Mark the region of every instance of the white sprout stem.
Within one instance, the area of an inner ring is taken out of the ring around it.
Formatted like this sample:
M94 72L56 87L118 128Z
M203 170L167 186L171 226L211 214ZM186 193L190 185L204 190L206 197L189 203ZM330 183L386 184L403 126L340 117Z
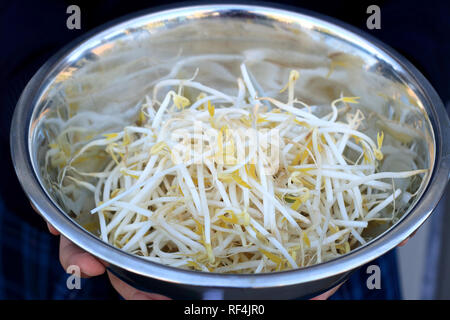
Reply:
M365 220L369 220L371 219L378 213L396 199L401 194L401 190L399 189L397 189L394 193L388 197L374 208L370 210L366 216L364 218Z

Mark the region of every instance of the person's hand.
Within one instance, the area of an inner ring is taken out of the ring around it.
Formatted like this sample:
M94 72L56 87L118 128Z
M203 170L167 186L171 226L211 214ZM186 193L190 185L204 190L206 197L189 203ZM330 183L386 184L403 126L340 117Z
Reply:
M60 235L60 246L59 250L60 258L60 262L65 271L71 265L77 265L80 269L81 275L83 278L87 278L103 274L106 270L105 265L99 260L87 252L81 249L59 233L53 226L47 223L48 228L51 234L56 235L54 236ZM158 294L154 294L141 291L134 288L122 281L111 273L107 272L110 281L115 290L126 300L168 300L169 298Z
M328 291L321 294L315 297L310 299L311 300L326 300L332 296L341 286L344 282L343 282L329 290Z
M98 259L78 247L62 235L60 237L60 262L65 270L71 265L76 265L80 267L80 270L83 277L90 277L100 275L105 272L106 268ZM115 290L126 300L169 300L169 298L158 294L149 293L138 290L122 281L111 273L107 272L110 281ZM310 300L326 300L334 294L339 289L342 283L328 291L313 298ZM50 232L54 235L59 235L59 232L49 224L47 223ZM409 238L400 243L399 246L405 245Z
M66 238L59 233L53 226L47 223L48 228L51 234L56 235L54 236L60 235L60 241L59 254L60 262L65 271L70 265L74 265L79 266L82 277L89 277L101 275L105 272L106 268L101 262L97 259L74 244Z
M162 295L144 292L136 289L133 287L127 284L108 271L108 276L112 285L117 292L126 300L170 300L170 298Z
M59 233L54 227L47 223L50 233L54 235L60 235L60 262L65 270L71 265L77 265L80 269L82 277L86 278L103 274L106 270L106 267L96 258L87 252L81 249ZM169 298L158 294L152 294L138 290L124 282L108 271L107 273L111 283L115 290L126 300L169 300ZM312 300L325 300L335 293L340 286L340 284L332 289L316 297L312 298Z
M401 247L407 244L408 241L416 234L417 230L415 231L407 238L401 242L398 246L399 247Z
M79 266L83 278L101 275L106 271L105 265L99 260L87 252L83 250L61 235L60 237L60 261L65 271L71 265L75 265ZM138 290L122 281L111 273L107 272L110 281L115 290L126 300L169 300L169 298L158 294L149 293ZM318 296L311 299L312 300L326 300L334 294L340 287L343 283ZM54 227L47 223L48 228L51 234L56 235L60 235L60 234ZM401 242L398 246L404 246L415 233L415 231L411 236Z

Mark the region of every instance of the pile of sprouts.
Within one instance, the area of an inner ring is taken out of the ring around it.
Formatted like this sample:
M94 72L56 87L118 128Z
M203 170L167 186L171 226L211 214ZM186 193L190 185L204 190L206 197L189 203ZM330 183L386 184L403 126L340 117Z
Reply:
M57 168L57 179L52 184L65 206L78 216L86 203L91 203L90 216L95 218L93 231L105 242L149 260L171 266L216 273L254 273L271 272L308 266L337 258L370 240L363 234L371 222L386 223L395 220L400 203L406 205L414 195L408 179L422 176L427 170L417 168L393 172L383 170L385 132L381 130L371 137L362 131L366 117L358 107L360 97L342 95L321 109L327 112L319 116L314 111L318 107L309 105L295 96L295 85L302 71L291 70L285 86L277 89L284 99L278 99L264 91L263 86L244 63L239 63L240 74L234 88L224 89L196 81L197 73L185 80L171 76L160 79L129 113L136 116L134 123L123 126L121 130L111 131L111 124L130 116L125 114L119 116L100 114L93 111L80 111L74 114L68 105L66 116L51 120L63 129L51 142L46 157L46 168ZM414 145L399 143L410 153L404 153L401 162L414 162Z

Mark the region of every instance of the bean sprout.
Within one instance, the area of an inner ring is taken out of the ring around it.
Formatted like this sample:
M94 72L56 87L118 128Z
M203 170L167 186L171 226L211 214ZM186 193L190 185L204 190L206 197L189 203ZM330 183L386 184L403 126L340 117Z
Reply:
M124 126L121 131L111 132L107 125L99 126L99 134L86 138L87 143L73 144L63 138L69 134L87 134L86 124L93 115L112 122L114 117L81 112L67 121L75 124L54 139L46 156L47 167L59 168L57 188L68 208L78 214L88 194L94 198L95 205L88 210L98 218L98 235L103 241L152 261L172 266L208 272L235 273L271 272L308 266L341 256L369 240L363 233L372 221L390 221L394 220L397 199L412 199L408 183L396 189L391 179L403 179L426 174L427 169L393 172L379 171L383 156L384 132L379 132L375 140L361 131L362 113L357 107L360 98L340 96L329 105L330 113L324 116L312 114L313 107L295 98L294 86L302 72L292 71L282 92L286 91L287 102L268 96L244 62L240 66L241 78L236 79L235 96L191 79L186 80L173 78L185 63L176 63L176 69L154 85L152 97L145 96L137 106L138 119L136 124ZM241 57L220 55L216 57L202 56L186 60L185 64L215 58L233 62ZM53 123L64 128L64 121L52 119ZM404 156L414 162L412 152ZM350 104L356 112L350 113ZM76 193L77 188L85 191ZM183 94L188 89L189 96Z

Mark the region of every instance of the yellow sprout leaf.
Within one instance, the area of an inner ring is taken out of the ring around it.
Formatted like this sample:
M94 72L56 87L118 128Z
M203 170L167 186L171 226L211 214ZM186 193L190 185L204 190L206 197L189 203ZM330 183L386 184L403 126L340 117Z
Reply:
M209 100L208 103L208 110L210 117L214 117L215 113L215 109L214 104L213 106Z
M279 266L284 262L283 259L276 255L263 249L259 248L258 249L259 251L268 258Z
M259 123L257 124L266 122L270 121L265 118L266 117L260 116L258 114L257 119L257 121L255 122Z
M289 253L294 260L295 261L297 256L296 251L290 250Z
M288 166L288 171L292 172L295 171L301 172L307 174L309 174L306 172L313 170L317 168L311 167L297 168L293 165L290 166Z
M233 211L229 210L228 210L225 212L231 215L231 217L226 217L228 216L222 215L218 216L218 218L225 222L227 222L233 224L238 224L239 221L237 217Z
M113 190L110 195L111 200L112 199L118 195L122 190L123 192L123 189L119 188L114 190Z
M138 124L141 126L145 124L146 122L146 118L145 113L141 110L138 117Z
M363 151L364 159L366 163L370 163L369 154L368 156L368 151L365 144L362 144L363 148Z
M111 140L117 137L118 135L118 133L110 133L108 134L104 134L102 135L108 139L106 140Z
M377 140L378 148L374 150L374 154L376 159L380 161L383 159L383 153L381 152L381 148L383 143L384 137L384 133L382 130L380 135L380 132L377 133Z
M312 139L309 139L309 141L306 147L305 149L304 147L304 150L300 160L300 163L304 163L304 162L307 158L309 156L309 152L307 151L310 151L312 147L313 144Z
M264 244L268 244L269 242L269 240L261 233L255 228L254 227L250 225L250 228L255 232L257 239L263 243Z
M382 160L384 156L382 152L378 149L375 149L374 151L374 155L376 159L380 161Z
M297 154L293 160L291 164L291 166L293 166L298 165L301 159L303 153L297 153Z
M161 141L152 146L151 151L150 149L150 154L153 155L157 154L164 150L165 149L170 151L170 149L167 144L163 141Z
M344 243L345 244L336 245L336 249L338 249L340 253L345 254L349 252L350 252L350 246L348 241Z
M177 108L180 109L184 109L185 107L190 105L190 101L186 97L179 95L175 94L173 98L174 103Z
M310 247L311 243L310 245L310 241L309 238L305 232L303 232L302 237L303 242L309 247Z
M361 138L358 137L354 135L351 135L354 139L357 144L359 144L361 142Z
M218 175L219 180L220 180L227 183L233 182L234 180L232 176L232 174L220 173Z
M250 189L252 187L242 179L238 173L239 172L234 172L232 175L233 180L240 185L246 188Z
M248 164L250 165L245 165L245 168L248 175L255 180L257 180L256 172L256 168L255 164Z
M290 176L290 180L296 183L301 184L310 189L313 189L315 186L301 177L305 174L299 171L294 171Z
M250 223L250 216L247 211L243 211L242 213L238 215L240 219L240 224L244 226L248 226Z
M290 254L294 261L296 260L297 256L297 252L301 247L297 245L298 246L296 246L289 248L288 253Z
M298 120L299 119L294 119L294 122L299 125L307 128L311 128L311 127L307 122Z
M252 127L252 120L250 116L243 116L239 119L248 127Z
M340 230L338 226L334 227L330 225L329 228L331 232L331 234L335 234L336 233L340 231L338 230Z
M342 101L348 103L358 104L359 102L360 97L342 97L341 99L337 99Z
M117 165L120 165L120 163L117 157L114 152L113 148L118 146L117 145L116 143L112 143L108 145L105 150L108 154L110 154L113 159Z
M219 173L218 176L219 180L229 183L234 181L235 182L244 187L250 189L251 187L250 185L241 178L238 172L239 171L236 171L232 173Z
M289 203L294 203L297 198L297 197L286 195L285 197L284 195L284 200Z
M130 144L131 143L131 139L130 136L127 131L125 131L123 139L123 145L126 146Z
M302 203L303 202L299 199L298 199L292 204L291 208L296 211L297 211Z
M201 268L196 262L192 261L189 261L185 264L188 266L192 267L197 270L202 270Z
M226 213L227 213L231 216L227 216L223 215L218 216L219 219L225 222L233 224L237 224L245 226L248 226L250 223L250 215L245 211L241 212L241 213L236 215L233 211L227 209Z
M303 195L297 197L289 196L284 196L285 200L291 200L286 202L290 202L294 201L291 207L294 210L298 210L301 204L302 204L309 199L310 195L309 191L310 190L306 189L306 192L302 194Z
M380 132L377 133L377 139L378 149L381 149L384 138L384 133L382 130L380 135Z

